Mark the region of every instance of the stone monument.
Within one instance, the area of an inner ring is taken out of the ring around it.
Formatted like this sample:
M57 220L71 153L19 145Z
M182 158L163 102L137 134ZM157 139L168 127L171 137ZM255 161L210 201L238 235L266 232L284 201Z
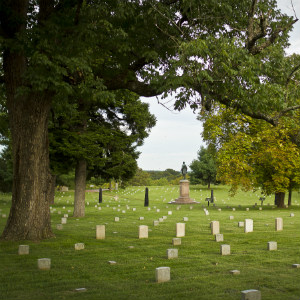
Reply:
M192 204L199 203L189 197L189 182L186 178L187 171L187 167L184 161L181 170L181 172L183 176L183 178L184 179L180 180L180 194L179 198L178 198L173 201L169 202L171 204Z

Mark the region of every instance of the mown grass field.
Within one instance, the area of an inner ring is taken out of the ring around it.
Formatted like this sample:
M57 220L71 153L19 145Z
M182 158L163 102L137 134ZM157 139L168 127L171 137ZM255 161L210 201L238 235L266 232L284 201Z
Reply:
M52 223L56 238L39 242L12 242L0 241L0 299L37 299L131 299L135 300L150 299L209 299L236 300L241 299L241 290L256 289L261 291L263 300L300 300L300 269L292 268L292 264L300 264L300 194L293 192L293 206L286 209L278 209L273 206L273 197L267 198L260 212L259 193L240 193L233 198L229 198L226 186L214 186L215 206L208 207L205 198L210 196L210 191L203 187L191 187L190 196L201 204L181 206L180 210L167 202L179 196L178 187L149 187L150 210L144 207L144 187L130 187L125 190L103 192L103 204L98 204L98 193L87 192L86 218L77 219L72 218L74 192L57 193L52 210ZM188 217L186 224L186 234L180 246L172 246L172 240L175 236L175 224L183 221L183 217ZM164 266L171 267L171 281L163 283L155 283L155 268ZM224 242L216 242L210 230L210 223L213 219L220 221L220 232L224 234ZM254 220L254 233L244 233L244 229L237 226L238 221L244 221L247 217ZM2 194L0 198L0 215L9 214L10 196ZM51 270L47 271L37 270L37 258L51 258ZM95 226L101 224L106 224L106 240L95 240ZM138 225L149 225L149 239L138 239ZM166 259L166 250L178 247L179 255L178 259L170 260ZM220 256L220 244L229 244L231 248L231 256ZM30 245L30 255L18 255L19 244ZM284 231L275 231L275 217L283 217ZM70 214L67 223L62 230L55 229L64 214ZM277 241L278 251L267 251L268 241ZM74 250L74 243L85 243L85 249L78 251ZM168 218L157 226L153 226L153 221L163 216ZM0 231L4 228L7 218L0 218ZM230 270L240 270L240 275L231 275ZM77 292L76 288L86 288L86 292ZM204 215L203 207L209 210L209 216ZM117 261L116 265L110 265L107 261ZM116 216L120 218L119 222L113 221ZM296 217L289 217L292 212ZM172 211L172 215L168 215L168 211ZM234 216L233 221L228 218ZM145 217L142 221L138 217Z

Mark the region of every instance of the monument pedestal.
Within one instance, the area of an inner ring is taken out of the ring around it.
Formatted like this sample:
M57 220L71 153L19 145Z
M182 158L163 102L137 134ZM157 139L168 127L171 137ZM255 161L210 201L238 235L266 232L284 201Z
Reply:
M175 201L168 202L171 204L195 204L199 203L189 197L189 181L187 180L180 180L180 197L176 199L175 198Z

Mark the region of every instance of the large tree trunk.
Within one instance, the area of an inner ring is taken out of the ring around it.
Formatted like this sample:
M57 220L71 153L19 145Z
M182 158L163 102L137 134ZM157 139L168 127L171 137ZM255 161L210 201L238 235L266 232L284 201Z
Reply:
M26 103L22 103L21 101L10 109L10 116L13 156L13 180L12 205L7 223L2 235L2 238L9 240L37 240L52 237L50 214L49 205L52 178L49 167L48 138L48 114L49 104L38 96L27 99Z
M86 160L79 160L77 163L75 171L75 192L74 207L74 211L73 216L76 217L84 217L85 215L85 197L86 177L87 164Z
M6 9L0 12L2 35L12 41L8 44L4 44L6 47L3 52L3 65L5 81L7 107L8 109L13 157L13 181L12 204L8 220L5 228L2 234L2 238L9 240L37 240L52 237L49 204L51 175L49 167L48 130L48 115L50 108L51 100L51 96L47 91L43 92L34 92L32 87L25 82L25 75L27 68L27 61L21 45L19 45L17 35L25 32L26 28L26 20L29 1L23 0L5 1ZM40 7L40 13L44 12L46 5ZM23 87L28 87L25 89L19 90Z
M282 208L284 208L284 204L285 194L284 192L276 192L275 195L275 205L277 205L277 207Z

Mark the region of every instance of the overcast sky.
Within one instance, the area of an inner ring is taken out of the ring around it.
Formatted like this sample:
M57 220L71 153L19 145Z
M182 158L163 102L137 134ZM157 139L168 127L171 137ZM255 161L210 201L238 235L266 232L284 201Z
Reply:
M158 103L156 97L153 98L141 98L145 102L150 103L150 112L155 115L157 119L157 124L152 130L149 137L145 141L144 145L138 149L141 153L138 163L139 167L145 170L164 170L169 168L180 171L183 160L188 166L193 160L197 158L197 152L201 145L205 145L201 138L202 125L197 119L197 114L194 114L191 109L187 108L180 112L171 112ZM290 41L291 45L287 52L290 54L295 52L300 54L300 20L294 26ZM294 16L294 12L290 0L278 0L279 7L290 16ZM294 8L296 12L296 16L300 19L300 0L293 0Z

